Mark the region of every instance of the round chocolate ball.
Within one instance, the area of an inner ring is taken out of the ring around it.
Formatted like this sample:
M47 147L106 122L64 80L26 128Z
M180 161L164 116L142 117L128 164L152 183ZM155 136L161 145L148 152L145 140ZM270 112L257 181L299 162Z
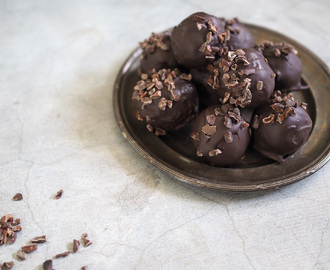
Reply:
M221 53L221 44L225 45L226 38L225 27L225 23L221 19L203 12L197 12L184 19L181 23L172 30L171 39L172 50L175 58L180 65L189 68L200 68L204 67L215 59L218 53Z
M234 18L226 21L226 30L229 30L230 34L230 37L228 41L227 40L227 45L229 50L233 50L245 48L250 48L254 46L254 39L250 31L240 22L238 18Z
M254 137L254 148L263 155L280 163L285 161L285 156L291 154L301 147L305 143L308 138L312 128L312 121L305 109L307 104L302 103L299 107L291 94L281 96L281 92L277 92L271 103L263 106L257 109L254 118L252 125Z
M252 48L247 48L234 51L230 51L222 57L222 59L216 64L213 72L213 76L211 76L209 82L212 87L217 90L219 95L224 103L228 102L237 106L251 108L255 108L268 102L269 99L274 90L275 80L275 74L270 67L263 56L262 53Z
M229 104L217 105L211 106L201 112L195 120L192 129L191 136L193 144L197 151L197 155L203 157L211 164L217 166L231 166L239 163L243 158L249 143L250 139L249 125L240 114L240 110Z
M270 66L276 75L275 80L275 89L283 91L296 90L302 88L301 84L302 64L297 54L297 52L293 46L284 42L278 43L274 43L269 41L265 41L265 42L256 46L256 48L261 50L265 58L267 59Z
M168 32L159 34L153 33L150 37L143 42L140 43L140 47L141 47L143 51L141 60L140 64L142 73L148 73L153 69L158 70L164 68L170 68L174 69L174 68L178 67L178 63L176 61L172 52L171 46L170 33Z
M162 69L156 72L155 70L149 74L141 74L141 80L136 83L132 98L137 100L138 110L139 111L138 118L140 120L146 120L148 131L155 131L155 135L165 135L167 131L175 130L184 126L194 119L198 112L198 97L196 87L190 82L191 78L191 74L180 73L178 69L173 70L169 69Z

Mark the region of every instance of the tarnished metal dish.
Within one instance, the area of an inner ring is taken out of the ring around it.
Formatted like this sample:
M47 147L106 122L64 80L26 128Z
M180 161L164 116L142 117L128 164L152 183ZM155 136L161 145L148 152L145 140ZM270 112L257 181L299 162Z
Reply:
M146 129L145 123L137 120L136 102L131 98L134 85L139 78L137 70L139 65L141 50L137 49L131 54L120 70L115 83L113 98L113 105L116 118L123 135L134 148L147 160L152 164L176 179L186 183L206 188L230 191L251 191L273 189L296 182L312 174L322 167L330 158L330 127L329 123L330 107L330 72L326 65L310 51L300 44L283 35L265 28L248 24L245 24L254 36L257 43L267 39L278 43L284 41L293 45L297 50L303 65L303 82L309 86L309 90L295 91L293 96L300 102L308 102L308 111L314 123L312 132L308 140L300 150L286 158L286 162L282 165L265 158L251 148L247 151L245 159L240 165L229 168L215 167L201 161L196 155L195 150L192 146L189 135L189 126L175 132L170 132L165 136L157 137Z

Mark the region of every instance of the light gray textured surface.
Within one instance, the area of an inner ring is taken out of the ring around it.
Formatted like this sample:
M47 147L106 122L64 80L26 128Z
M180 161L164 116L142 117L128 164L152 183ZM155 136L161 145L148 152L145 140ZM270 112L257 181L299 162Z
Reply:
M180 184L146 162L122 137L115 121L112 105L113 84L120 66L137 44L154 31L161 31L179 23L182 19L194 12L203 10L210 13L228 18L238 16L243 21L264 26L282 33L303 44L330 65L330 20L330 0L290 1L286 0L272 1L162 1L89 1L85 0L53 1L1 0L0 6L0 216L10 213L21 220L23 228L13 245L0 246L0 262L14 260L16 269L40 269L43 262L68 249L73 238L79 239L85 231L94 244L66 258L54 260L54 269L79 269L84 265L89 265L89 269L330 269L330 203L329 164L307 179L275 191L243 194L214 192ZM33 237L46 234L49 242L39 245L37 252L29 254L26 261L20 263L12 255ZM21 201L11 201L16 192L21 192L25 198ZM52 198L60 188L65 192L59 201Z

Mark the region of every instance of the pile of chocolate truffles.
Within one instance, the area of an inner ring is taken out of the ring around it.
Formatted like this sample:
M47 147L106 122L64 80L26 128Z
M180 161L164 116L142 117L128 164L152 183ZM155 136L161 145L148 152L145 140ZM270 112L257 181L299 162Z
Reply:
M192 147L196 148L196 155L216 166L232 166L240 163L244 157L249 144L266 157L283 163L286 156L293 153L305 143L312 129L312 121L306 110L307 103L298 104L289 91L306 89L301 83L302 64L294 47L286 43L274 43L266 40L261 44L255 44L252 34L237 18L227 20L202 12L197 12L186 18L171 31L155 34L139 44L142 50L140 70L141 79L135 83L132 97L137 103L139 120L146 122L147 129L157 135L166 135L166 132L176 130L194 121L191 131Z

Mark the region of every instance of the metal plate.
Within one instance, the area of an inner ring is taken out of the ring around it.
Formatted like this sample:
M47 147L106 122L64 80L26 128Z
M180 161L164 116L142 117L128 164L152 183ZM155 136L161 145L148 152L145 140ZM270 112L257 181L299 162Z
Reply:
M245 24L252 33L255 38L256 43L266 39L276 42L284 41L291 44L297 49L303 65L303 83L309 86L308 90L294 92L294 97L300 102L308 102L308 111L314 123L312 132L307 142L295 153L287 158L285 163L279 164L263 157L251 148L247 152L244 162L238 166L229 168L215 167L208 164L197 156L189 138L189 126L175 132L171 132L161 138L146 130L146 123L137 120L136 102L131 98L134 85L139 78L137 70L141 53L141 49L136 49L129 57L120 70L115 83L113 98L113 105L116 118L123 135L134 148L147 160L152 164L178 180L190 184L206 188L230 191L252 191L272 189L296 182L310 175L322 167L330 158L330 134L329 115L330 93L330 72L326 65L310 51L300 44L283 35L265 28L248 24Z

